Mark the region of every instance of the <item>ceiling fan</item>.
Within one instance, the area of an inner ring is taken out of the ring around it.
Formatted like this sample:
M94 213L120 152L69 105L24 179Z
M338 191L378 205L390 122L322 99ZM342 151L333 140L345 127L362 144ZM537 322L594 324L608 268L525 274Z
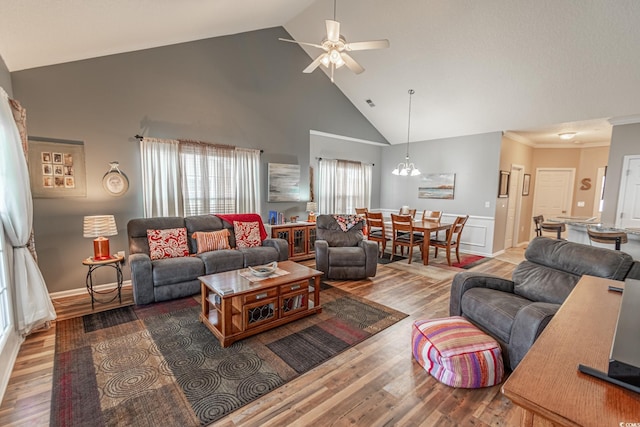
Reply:
M281 38L278 40L309 46L325 50L311 64L304 69L302 73L311 73L321 64L331 70L331 81L334 82L334 70L344 65L356 74L362 73L365 69L346 52L387 48L391 45L387 39L347 43L346 39L340 34L340 23L335 20L336 10L336 2L334 1L334 20L325 20L327 34L320 44L304 42Z

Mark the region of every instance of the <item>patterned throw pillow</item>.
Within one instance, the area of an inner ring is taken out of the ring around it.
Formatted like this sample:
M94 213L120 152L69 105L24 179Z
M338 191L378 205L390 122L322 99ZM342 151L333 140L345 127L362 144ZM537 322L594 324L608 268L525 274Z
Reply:
M187 241L187 233L186 228L176 228L174 229L165 229L155 230L151 229L147 230L147 234L150 252L150 256L151 260L155 260L167 258L183 257L189 255L189 251Z
M236 240L236 244L237 248L247 248L261 246L261 240L260 235L259 224L257 221L253 222L246 222L234 221L234 231Z
M192 236L197 241L197 254L205 252L226 249L230 249L229 242L229 238L230 232L226 229L209 232L195 232Z

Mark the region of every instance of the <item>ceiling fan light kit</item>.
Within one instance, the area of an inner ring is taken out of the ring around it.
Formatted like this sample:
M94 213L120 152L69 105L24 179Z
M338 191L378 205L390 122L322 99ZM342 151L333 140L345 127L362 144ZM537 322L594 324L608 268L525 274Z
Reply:
M417 176L421 174L420 170L415 167L414 163L411 163L409 159L409 145L410 137L411 115L411 103L412 95L416 92L412 89L409 89L409 108L408 121L407 144L405 162L401 162L392 172L393 175L402 176Z
M326 30L326 36L319 44L304 42L281 38L278 40L323 49L325 52L321 54L304 69L302 73L311 73L321 64L330 70L331 81L334 82L334 71L344 65L354 73L359 74L363 72L364 68L358 63L346 52L362 50L367 50L388 48L390 44L387 39L348 43L344 37L340 34L340 23L335 20L335 1L334 4L334 20L325 20Z

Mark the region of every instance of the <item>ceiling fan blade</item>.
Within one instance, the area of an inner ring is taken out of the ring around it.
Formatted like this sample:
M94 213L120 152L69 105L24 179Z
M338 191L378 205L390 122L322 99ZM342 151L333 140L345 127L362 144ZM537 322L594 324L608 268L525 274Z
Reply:
M303 70L303 73L310 73L314 71L321 63L322 59L328 55L324 53L319 56L308 66Z
M391 45L387 39L383 39L381 40L377 40L367 41L348 43L345 44L345 50L349 51L366 50L387 48Z
M301 42L293 40L280 38L277 40L288 42L297 44L310 46L318 48L323 49L323 46L317 44L305 42Z
M361 74L364 70L364 68L359 64L350 56L342 51L341 56L341 57L347 67L348 68L356 74Z
M326 20L327 40L332 41L330 42L336 43L339 41L340 33L340 23L336 21L330 20Z

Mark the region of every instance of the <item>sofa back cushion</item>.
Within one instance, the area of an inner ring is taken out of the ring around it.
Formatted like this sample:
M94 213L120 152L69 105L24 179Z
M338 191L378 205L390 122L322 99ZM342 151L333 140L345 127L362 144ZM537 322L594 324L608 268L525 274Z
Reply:
M153 218L138 218L130 220L127 225L127 231L129 243L129 254L143 253L149 255L150 255L147 233L147 229L168 229L185 227L185 220L181 217L157 217Z
M534 301L562 304L582 275L588 275L623 281L634 262L630 255L623 252L566 241L541 237L537 237L530 242L525 254L526 261L522 262L514 271L512 278L515 283L514 293Z
M217 216L209 214L202 215L188 216L184 219L188 234L188 242L191 253L197 253L197 241L193 236L195 232L202 232L218 231L226 228L229 232L229 244L232 249L235 245L235 239L233 233L233 227L229 228L224 226L222 220Z
M359 242L363 240L364 236L362 230L363 222L359 222L347 231L343 231L340 225L332 215L319 215L316 220L316 226L317 230L316 237L317 239L326 241L330 247L336 247L357 246Z
M516 268L513 273L512 278L514 282L514 293L535 302L542 302L560 304L564 302L579 280L580 276L565 272L527 261L522 261Z

